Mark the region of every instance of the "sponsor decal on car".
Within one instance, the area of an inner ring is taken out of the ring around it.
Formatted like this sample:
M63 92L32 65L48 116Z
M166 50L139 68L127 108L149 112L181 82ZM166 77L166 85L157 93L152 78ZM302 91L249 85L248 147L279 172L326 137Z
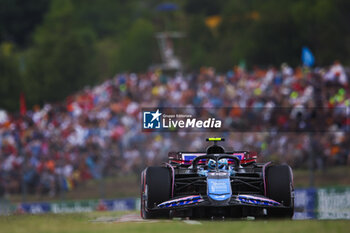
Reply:
M194 196L189 196L181 198L179 198L163 202L158 205L159 208L174 207L186 205L203 202L205 200L199 195L192 195Z
M275 201L271 199L260 197L249 195L237 195L236 200L241 203L250 204L260 205L271 206L277 206L281 205L280 203Z

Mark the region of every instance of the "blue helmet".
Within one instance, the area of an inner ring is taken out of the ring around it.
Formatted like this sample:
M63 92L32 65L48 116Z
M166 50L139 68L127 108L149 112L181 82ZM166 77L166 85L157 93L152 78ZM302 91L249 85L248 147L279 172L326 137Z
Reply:
M218 168L221 169L226 169L224 170L228 169L228 160L226 159L222 159L218 161ZM214 170L216 167L216 161L212 159L211 158L208 162L208 167L210 170Z
M228 160L226 159L222 159L218 161L218 168L221 169L227 169L228 167Z

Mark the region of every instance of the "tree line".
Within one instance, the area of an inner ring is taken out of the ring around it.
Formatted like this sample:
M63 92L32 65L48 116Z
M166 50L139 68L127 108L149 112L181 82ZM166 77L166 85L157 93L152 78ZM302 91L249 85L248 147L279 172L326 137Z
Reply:
M300 55L302 46L308 46L314 54L317 66L328 65L337 59L349 65L350 39L349 15L350 2L346 0L205 0L171 1L179 7L174 10L157 10L157 6L165 1L158 0L101 0L97 1L81 0L0 0L0 108L12 111L19 111L19 94L24 93L28 106L49 102L62 101L65 97L86 86L101 82L119 72L145 72L151 65L161 63L155 33L161 31L184 31L185 37L175 42L176 51L183 61L186 70L191 71L204 66L212 66L222 72L232 69L233 65L243 63L250 67L257 65L261 66L278 65L285 61L294 66L300 64Z

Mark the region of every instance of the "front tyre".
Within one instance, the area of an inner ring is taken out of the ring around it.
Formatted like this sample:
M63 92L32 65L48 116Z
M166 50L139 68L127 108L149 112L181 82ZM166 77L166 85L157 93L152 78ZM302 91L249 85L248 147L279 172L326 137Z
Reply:
M294 213L294 196L293 177L292 170L290 166L286 165L272 165L266 169L266 190L267 196L271 199L279 202L288 208L278 209L280 208L275 208L268 209L268 217L277 218L292 218Z
M170 199L171 193L171 173L169 169L165 167L148 167L142 172L141 177L141 217L144 219L169 218L169 210L151 210L159 204Z

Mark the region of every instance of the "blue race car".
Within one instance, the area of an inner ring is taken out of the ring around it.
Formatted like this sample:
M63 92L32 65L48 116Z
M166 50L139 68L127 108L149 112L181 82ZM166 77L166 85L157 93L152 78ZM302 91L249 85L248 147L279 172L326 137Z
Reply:
M148 167L141 172L141 216L145 219L181 217L188 217L194 219L201 219L217 217L239 218L248 216L280 218L292 218L294 211L294 199L293 176L291 167L287 165L277 165L270 163L257 163L257 153L245 151L236 151L228 152L217 142L225 140L222 138L207 138L215 144L208 147L206 152L172 152L168 153L169 161L162 166Z

